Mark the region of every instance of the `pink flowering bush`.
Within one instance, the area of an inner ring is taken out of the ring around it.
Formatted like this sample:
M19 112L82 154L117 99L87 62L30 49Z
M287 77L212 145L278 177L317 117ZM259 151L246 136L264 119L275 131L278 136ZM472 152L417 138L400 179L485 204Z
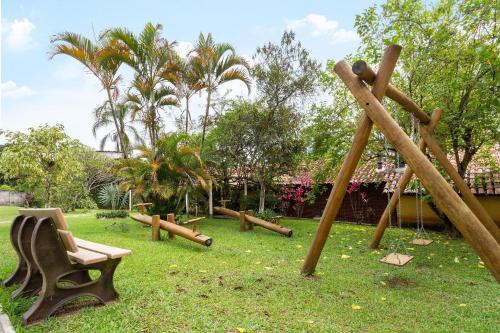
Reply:
M292 187L285 187L284 192L281 196L281 202L282 208L285 212L292 208L296 213L296 217L301 217L303 210L305 202L305 198L307 194L311 189L312 185L312 178L307 176L300 177L298 186Z

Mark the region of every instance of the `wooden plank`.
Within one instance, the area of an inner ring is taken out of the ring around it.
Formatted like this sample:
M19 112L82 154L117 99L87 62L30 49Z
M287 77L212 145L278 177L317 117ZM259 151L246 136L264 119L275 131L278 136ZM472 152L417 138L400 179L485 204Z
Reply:
M68 225L62 212L61 208L30 208L26 209L19 209L19 215L31 216L38 217L36 218L48 217L52 218L58 229L63 230L68 230Z
M359 122L358 127L353 139L353 143L346 157L338 174L324 210L313 242L310 247L301 271L304 274L313 274L315 269L323 248L325 244L332 225L336 217L342 203L347 187L364 150L368 142L369 137L373 124L364 111ZM379 95L375 97L382 100L391 75L394 69L401 50L400 46L394 45L386 48L379 71L379 78L374 89Z
M433 241L434 240L420 239L413 239L411 243L414 245L425 246L426 246L432 243Z
M432 196L439 208L446 214L490 270L498 282L500 282L500 245L453 189L433 165L392 118L382 105L352 71L347 61L341 61L335 65L335 71L357 100L362 107L388 140L404 158L405 161L420 179L425 187Z
M73 252L67 251L68 257L72 260L76 262L84 265L88 265L91 264L108 260L108 259L107 255L91 251L86 249L80 248L75 252Z
M58 233L67 251L74 252L78 251L77 245L74 238L70 232L66 230L62 230L58 229Z
M391 253L386 256L380 260L380 262L393 265L399 266L403 266L413 259L413 256L406 255L397 253Z
M113 259L119 258L131 255L132 251L130 250L106 245L85 240L78 238L74 238L76 244L79 248L88 250L94 252L100 253L106 255L108 258Z

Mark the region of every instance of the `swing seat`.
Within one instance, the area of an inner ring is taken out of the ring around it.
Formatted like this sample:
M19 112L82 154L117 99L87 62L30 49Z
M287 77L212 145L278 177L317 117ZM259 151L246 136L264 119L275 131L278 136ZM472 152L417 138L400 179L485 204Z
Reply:
M425 246L426 246L432 243L433 241L434 240L422 239L413 239L411 243L414 245Z
M401 266L403 266L413 259L413 256L406 255L393 252L389 254L380 260L380 262L392 265Z

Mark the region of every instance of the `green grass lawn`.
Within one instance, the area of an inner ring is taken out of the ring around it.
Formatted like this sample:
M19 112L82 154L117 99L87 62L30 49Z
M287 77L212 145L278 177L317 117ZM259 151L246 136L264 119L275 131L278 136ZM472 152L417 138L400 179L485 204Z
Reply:
M378 263L385 251L373 251L367 247L374 227L343 224L335 224L314 277L302 277L299 272L317 225L317 221L284 219L283 224L293 229L294 237L288 238L260 228L244 233L238 232L238 221L226 219L205 220L200 223L201 232L214 238L213 246L206 248L181 238L151 242L151 230L129 219L121 220L129 226L127 233L115 228L104 229L113 222L96 220L92 213L67 215L70 228L75 236L89 240L131 249L133 254L122 261L115 275L116 288L120 294L119 301L103 307L85 308L64 317L52 317L42 324L23 330L20 325L21 316L31 304L31 300L10 301L10 294L15 288L0 289L0 302L18 330L32 332L272 332L498 332L500 325L500 288L467 244L460 240L449 240L443 235L433 232L434 243L426 247L408 246L407 251L416 257L403 268ZM8 239L9 224L0 224L0 279L6 278L15 267L16 258ZM0 220L13 217L15 211L10 208L0 208ZM396 238L399 232L389 229L388 238ZM403 230L404 237L411 239L412 230Z

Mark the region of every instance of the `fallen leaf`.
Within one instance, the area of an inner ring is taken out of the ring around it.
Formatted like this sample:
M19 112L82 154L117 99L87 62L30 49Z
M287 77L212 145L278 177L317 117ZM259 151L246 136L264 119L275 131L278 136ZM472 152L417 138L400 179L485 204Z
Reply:
M264 268L267 270L271 270L274 268L266 266Z
M300 245L296 245L296 248L300 248L299 249L303 247L303 246L299 244Z
M353 310L360 310L361 308L361 306L356 304L352 304L351 307Z
M199 270L199 273L206 273L209 271L205 270Z
M247 253L251 253L253 251L249 250L244 251Z
M461 307L466 307L467 305L468 304L462 303L458 305Z
M177 265L175 264L173 264L168 267L170 268L177 268Z
M381 284L385 286L387 284L383 281L380 281Z
M243 328L236 328L236 330L240 333L244 333L245 331L245 329Z
M342 256L341 254L341 258L343 259L347 259L351 257L348 255L343 254Z
M262 263L260 261L256 261L255 264L258 265Z
M460 262L458 257L455 257L454 260L455 263L459 263Z
M312 324L315 322L312 320L308 320L307 322L308 324Z
M385 301L387 299L384 297L380 297L380 300Z
M316 275L323 275L326 273L322 272L316 272Z

